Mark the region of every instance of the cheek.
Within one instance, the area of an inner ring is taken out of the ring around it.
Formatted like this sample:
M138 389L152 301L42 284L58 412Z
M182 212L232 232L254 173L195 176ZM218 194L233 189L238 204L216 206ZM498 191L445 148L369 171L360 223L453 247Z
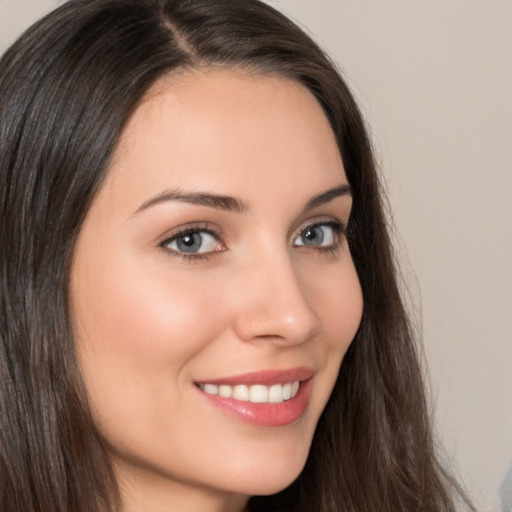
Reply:
M318 400L313 402L316 406L314 417L317 421L329 398L336 381L343 358L359 327L363 310L363 301L362 292L355 268L351 260L347 260L338 266L333 266L329 272L315 272L314 279L308 280L309 297L310 303L320 318L323 330L321 341L323 349L316 352L321 361L320 365L325 370L318 377L319 384L315 390L318 395Z
M87 383L99 400L108 401L107 390L121 401L129 388L139 395L152 392L165 380L180 378L183 366L207 345L214 334L224 327L225 321L213 288L188 276L177 276L150 266L140 267L120 262L112 264L103 259L103 264L91 267L81 266L80 274L76 276L72 294L78 354Z
M355 268L351 260L331 274L326 274L316 285L311 287L313 296L312 301L315 305L315 310L320 317L327 336L328 343L331 351L336 352L343 356L355 335L358 329L361 320L363 308L363 301L362 292Z
M363 301L362 292L355 268L352 262L341 271L337 279L333 282L338 283L335 287L332 282L329 287L326 283L323 288L321 309L323 316L323 322L326 330L328 347L326 351L327 358L325 365L331 381L331 391L336 381L342 361L348 348L355 336L359 327L363 310Z

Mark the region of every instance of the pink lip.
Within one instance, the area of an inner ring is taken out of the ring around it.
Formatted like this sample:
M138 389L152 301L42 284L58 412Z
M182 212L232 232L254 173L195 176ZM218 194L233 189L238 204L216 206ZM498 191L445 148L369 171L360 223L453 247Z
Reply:
M252 372L233 376L205 380L200 382L218 385L222 384L231 385L238 385L236 384L247 385L260 384L268 386L275 384L282 384L299 380L304 381L309 379L313 376L314 372L311 368L305 367L277 370L268 370Z
M242 401L209 394L196 387L203 397L214 406L242 421L259 426L272 427L284 426L296 422L303 414L307 408L312 382L313 371L307 367L287 370L255 372L231 377L205 381L211 384L243 385L262 384L267 386L300 380L300 386L296 395L289 400L279 403L254 403L247 401Z

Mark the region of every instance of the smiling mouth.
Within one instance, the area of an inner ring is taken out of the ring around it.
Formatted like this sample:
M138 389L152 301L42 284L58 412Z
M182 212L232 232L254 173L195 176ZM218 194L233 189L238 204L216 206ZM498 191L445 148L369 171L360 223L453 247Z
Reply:
M217 395L223 398L230 398L242 402L278 404L294 398L298 393L301 381L297 380L280 384L274 384L269 386L261 384L245 385L235 385L203 383L196 384L201 390L210 395Z
M306 366L290 369L252 372L244 374L206 381L195 381L194 385L204 398L215 407L228 414L247 423L265 427L276 427L294 424L303 416L306 411L312 386L314 371Z

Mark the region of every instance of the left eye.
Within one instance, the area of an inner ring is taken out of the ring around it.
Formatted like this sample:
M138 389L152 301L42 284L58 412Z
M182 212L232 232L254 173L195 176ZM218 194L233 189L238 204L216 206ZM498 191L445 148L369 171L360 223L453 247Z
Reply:
M315 225L309 226L302 231L301 232L294 241L294 246L324 247L331 246L335 243L336 226L329 224L317 224Z
M220 244L216 237L207 231L191 231L177 235L165 242L163 246L180 253L193 254L200 254L214 252L220 249Z

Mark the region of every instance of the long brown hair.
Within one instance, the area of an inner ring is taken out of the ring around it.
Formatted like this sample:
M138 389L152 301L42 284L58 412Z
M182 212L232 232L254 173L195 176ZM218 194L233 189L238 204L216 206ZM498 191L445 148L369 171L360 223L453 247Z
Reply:
M232 67L294 79L309 89L321 105L335 133L353 195L353 209L349 227L350 247L363 291L365 307L360 328L345 357L333 394L320 420L306 467L295 483L277 495L250 499L250 511L327 512L454 512L454 493L467 504L455 482L447 476L436 458L423 383L413 338L398 287L380 186L366 129L355 101L334 65L308 36L284 16L258 0L71 0L33 26L6 52L0 62L0 358L1 380L0 413L0 509L4 512L94 512L120 509L115 479L100 435L92 422L86 394L75 357L68 299L68 276L74 242L93 197L100 186L123 126L152 83L175 69L211 66Z

